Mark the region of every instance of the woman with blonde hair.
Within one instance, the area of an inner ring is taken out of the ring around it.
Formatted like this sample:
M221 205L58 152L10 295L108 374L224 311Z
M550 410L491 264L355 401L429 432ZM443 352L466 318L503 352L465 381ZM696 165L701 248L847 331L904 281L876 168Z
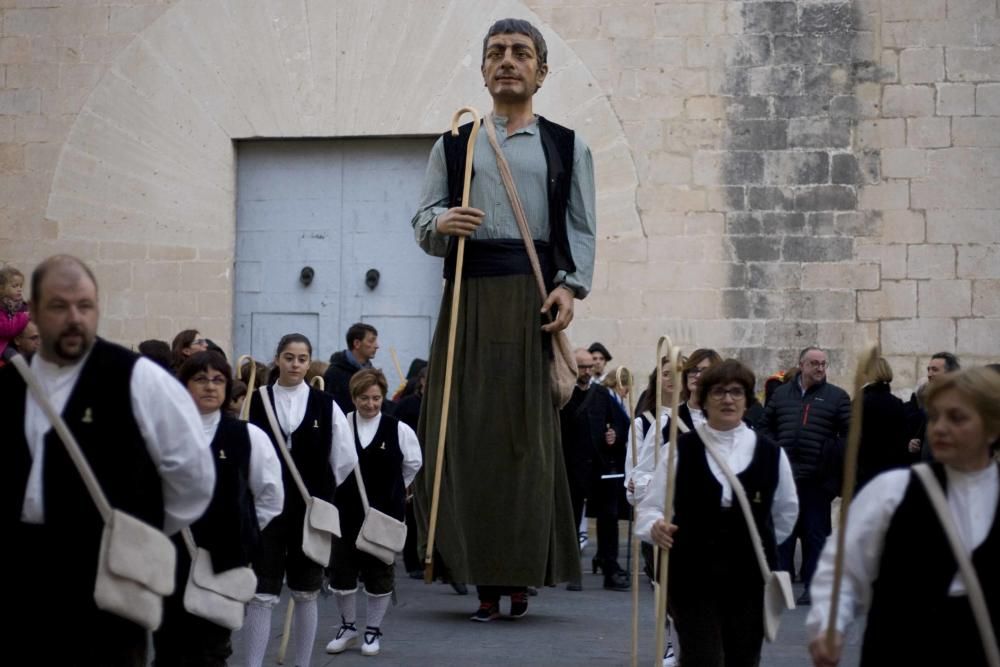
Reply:
M910 463L910 455L907 448L908 434L904 402L890 392L893 373L890 364L880 356L875 365L875 372L863 389L863 413L857 475L857 485L859 489L881 472L898 467L907 467Z

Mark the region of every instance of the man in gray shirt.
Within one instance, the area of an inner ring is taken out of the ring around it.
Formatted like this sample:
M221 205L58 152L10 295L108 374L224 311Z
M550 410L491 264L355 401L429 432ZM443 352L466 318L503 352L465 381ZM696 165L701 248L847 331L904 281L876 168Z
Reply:
M592 279L596 229L593 165L589 149L574 132L533 113L532 99L548 73L547 48L540 32L525 20L505 19L493 24L484 40L482 74L493 101L493 112L483 122L494 123L499 143L510 166L547 284L547 299L540 297L511 205L485 130L477 135L469 207L461 207L465 152L472 125L463 126L458 137L444 135L432 149L419 209L412 222L418 244L430 255L445 257L446 288L431 353L426 394L418 431L428 461L435 461L442 397L456 237L467 237L458 319L455 364L435 545L455 580L479 585L480 608L472 620L489 621L498 616L500 595L511 595L511 616L523 616L527 609L526 587L578 579L580 562L561 447L558 415L551 399L549 381L550 335L567 327L573 316L574 299L587 296ZM426 531L435 466L429 464L414 483L419 527ZM542 312L554 311L553 321L543 321Z

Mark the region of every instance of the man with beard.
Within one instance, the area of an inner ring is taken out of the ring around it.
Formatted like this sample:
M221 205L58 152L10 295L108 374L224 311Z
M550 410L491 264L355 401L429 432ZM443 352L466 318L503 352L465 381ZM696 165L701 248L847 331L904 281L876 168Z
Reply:
M62 415L111 505L171 534L197 520L209 504L215 481L214 462L195 407L186 390L161 367L121 347L96 337L99 314L97 286L92 271L77 258L61 255L44 260L32 274L31 316L38 328L42 343L30 366L55 410ZM8 415L2 459L3 533L7 538L12 599L17 601L16 613L8 615L10 664L65 664L95 666L146 665L146 630L138 625L97 608L94 601L95 572L103 522L66 450L15 367L0 368L0 401ZM62 621L55 627L45 621L56 613Z
M463 125L456 138L447 133L432 148L419 209L412 221L418 245L430 255L445 257L445 278L453 280L458 237L466 237L463 282L460 296L451 401L435 544L456 580L479 584L480 608L472 620L488 621L498 617L500 595L511 595L511 616L523 616L527 609L526 588L579 578L578 544L560 447L558 413L551 400L549 373L552 334L566 328L572 319L574 299L587 296L592 278L596 229L593 166L590 151L577 134L533 113L532 98L548 75L547 48L539 30L525 20L502 19L491 26L483 43L481 74L493 101L493 112L483 121L493 125L500 148L507 159L541 265L548 297L541 298L485 126L477 135L468 208L461 206L465 156L472 124ZM431 353L427 389L418 431L428 463L436 460L452 294L450 285L445 290ZM435 467L429 464L414 481L418 516L423 527L428 523ZM542 313L552 313L554 321L543 320Z

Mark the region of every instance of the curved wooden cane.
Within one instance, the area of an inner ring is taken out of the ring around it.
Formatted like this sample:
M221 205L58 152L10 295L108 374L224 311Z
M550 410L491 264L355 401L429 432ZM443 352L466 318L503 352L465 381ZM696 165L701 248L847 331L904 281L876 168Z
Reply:
M840 514L839 517L832 586L826 638L827 645L832 652L835 643L837 611L839 604L849 506L853 498L856 479L857 461L863 414L863 386L874 373L880 355L878 345L868 345L859 356L853 382L853 397L846 450L844 456Z
M665 521L669 523L673 515L673 506L675 486L675 469L678 426L678 406L680 401L681 355L679 346L670 346L670 368L675 380L671 397L671 415L667 453L667 480L665 492L663 515ZM664 651L665 625L667 612L668 586L669 549L661 549L659 555L659 569L658 573L659 585L659 601L656 618L656 646L655 665L659 667L662 663L662 658Z
M325 380L323 376L318 375L313 377L310 383L311 386L321 391L325 391Z
M457 244L455 274L453 284L445 368L445 377L442 398L435 467L426 551L425 555L424 582L430 584L433 580L433 557L440 498L441 479L443 468L447 427L449 412L457 325L461 286L464 263L465 236L459 236ZM466 208L469 203L474 151L476 141L481 122L481 117L477 110L471 107L463 107L454 114L451 123L451 135L457 137L460 118L467 113L472 114L473 122L467 146L461 205Z
M237 362L234 373L236 379L240 379L240 374L244 361L249 361L250 365L250 375L246 397L241 408L239 418L244 421L248 420L250 404L250 400L255 389L256 373L256 363L251 355L241 355Z
M620 366L616 371L616 382L619 388L625 388L625 401L629 418L629 429L631 444L632 470L637 467L638 461L635 421L635 407L633 403L634 376L626 367ZM632 563L631 572L632 610L631 643L631 667L637 667L638 661L638 635L639 589L638 560ZM633 504L632 511L632 520L630 524L630 552L638 558L639 552L639 541L635 535L634 528L636 517L636 509Z
M650 427L655 429L653 444L654 448L653 452L654 472L659 463L660 451L663 444L662 429L659 424L661 419L660 415L663 407L662 382L662 373L663 365L667 362L673 343L669 336L663 335L657 340L655 369L656 379L654 409L654 415ZM654 609L652 613L656 616L660 601L659 584L654 572L653 591ZM653 543L653 563L659 563L659 547Z

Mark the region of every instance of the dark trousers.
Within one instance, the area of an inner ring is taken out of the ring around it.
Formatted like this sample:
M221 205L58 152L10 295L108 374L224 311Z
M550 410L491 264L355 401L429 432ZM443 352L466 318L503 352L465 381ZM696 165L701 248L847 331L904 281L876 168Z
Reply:
M712 581L706 578L698 582L704 586L673 597L670 603L670 614L677 632L677 639L683 651L682 663L690 667L755 667L759 665L764 632L763 625L763 586L737 589L728 586L725 579Z
M485 586L481 585L477 587L478 598L482 602L498 602L502 596L508 596L517 593L527 593L527 587L519 586Z
M405 521L407 528L407 534L403 550L403 559L406 572L423 571L423 561L422 554L418 554L417 539L418 533L412 501L406 503L405 514Z
M817 565L820 554L827 538L831 533L831 499L829 493L813 484L796 483L799 502L799 512L797 522L791 536L778 547L778 569L793 572L796 540L802 540L802 558L799 579L808 587Z
M598 543L596 557L606 573L617 571L620 567L617 562L619 548L618 511L618 488L622 484L620 479L605 480L597 479L585 486L570 482L570 493L574 516L574 525L579 526L583 516L584 503L587 503L588 513L596 518L597 536Z

